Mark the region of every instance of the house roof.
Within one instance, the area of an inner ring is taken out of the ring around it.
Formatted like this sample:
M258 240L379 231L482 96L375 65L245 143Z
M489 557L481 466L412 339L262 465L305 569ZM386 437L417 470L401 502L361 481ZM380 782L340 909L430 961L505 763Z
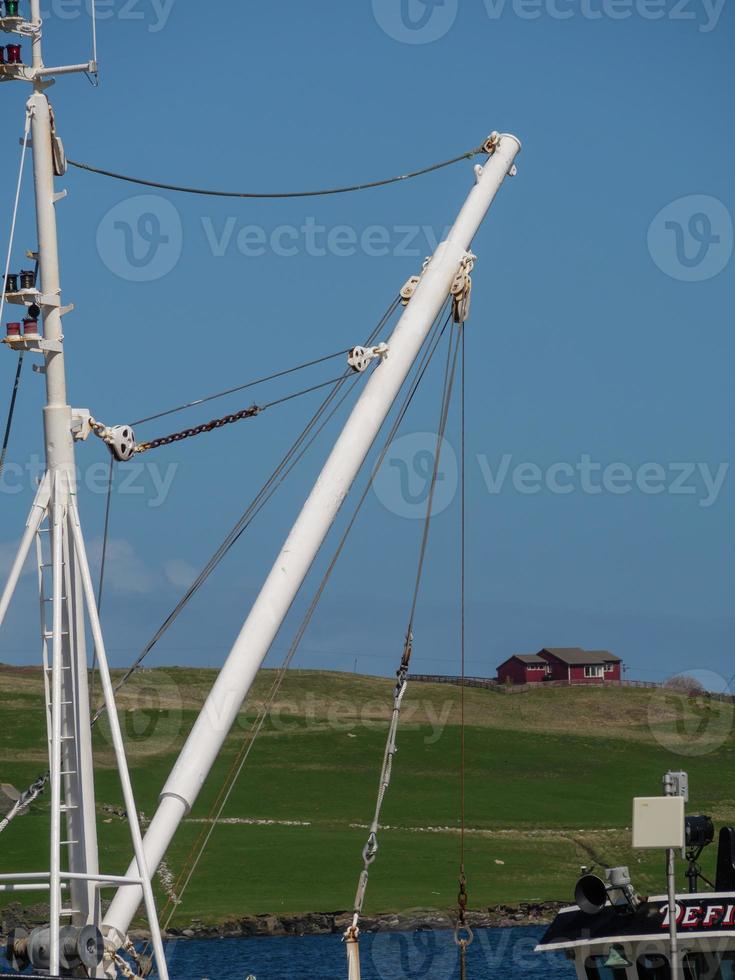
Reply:
M552 655L566 664L575 666L584 665L596 665L606 663L620 663L622 659L606 650L586 651L581 648L572 648L544 648L543 652L545 651Z
M539 655L532 655L516 654L513 658L520 661L527 666L531 666L535 665L542 666L546 665L547 661Z

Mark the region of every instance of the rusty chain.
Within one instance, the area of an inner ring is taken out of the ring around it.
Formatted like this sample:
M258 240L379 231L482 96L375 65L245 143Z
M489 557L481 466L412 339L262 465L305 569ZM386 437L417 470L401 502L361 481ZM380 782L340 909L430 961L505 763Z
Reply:
M459 909L458 922L460 926L464 926L466 922L466 915L468 904L467 879L463 869L461 873L459 881L459 888L458 903Z
M262 411L261 407L254 405L242 410L194 427L185 429L175 433L137 445L134 452L138 454L172 444L210 432L242 420L255 417Z

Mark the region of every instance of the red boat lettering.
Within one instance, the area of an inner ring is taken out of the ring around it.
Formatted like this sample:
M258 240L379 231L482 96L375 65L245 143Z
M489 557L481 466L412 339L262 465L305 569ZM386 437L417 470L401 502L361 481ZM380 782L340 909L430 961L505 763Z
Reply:
M661 911L663 915L662 929L669 929L670 923L669 907L668 904L661 907ZM677 913L676 920L678 925L681 925L685 912L685 908L681 905L677 903Z
M682 928L694 928L702 924L702 918L704 914L704 909L700 906L694 906L687 908L682 923Z
M702 924L705 928L710 928L717 924L721 924L722 918L726 910L724 906L718 905L714 905L708 907L703 919Z

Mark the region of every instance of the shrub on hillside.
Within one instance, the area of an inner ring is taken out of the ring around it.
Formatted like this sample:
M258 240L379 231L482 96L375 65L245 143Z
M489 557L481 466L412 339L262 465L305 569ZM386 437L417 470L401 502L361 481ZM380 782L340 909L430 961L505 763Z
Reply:
M690 696L696 696L704 694L705 690L701 683L694 677L682 674L670 678L664 685L666 689L672 691Z

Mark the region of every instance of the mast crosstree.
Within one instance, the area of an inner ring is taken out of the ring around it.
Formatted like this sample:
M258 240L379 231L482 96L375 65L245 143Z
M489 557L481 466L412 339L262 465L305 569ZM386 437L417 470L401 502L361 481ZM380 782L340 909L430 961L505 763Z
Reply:
M62 319L73 307L62 307L56 215L56 204L66 196L55 191L55 176L64 174L65 162L46 91L53 83L52 75L97 71L96 62L50 69L43 64L40 0L30 0L30 20L19 16L0 19L0 27L31 39L32 63L26 66L16 44L13 63L0 65L0 79L28 81L33 90L26 106L32 149L38 243L37 266L39 280L21 282L21 289L5 292L5 301L29 308L23 336L9 331L8 347L41 355L47 389L44 416L46 471L36 495L10 576L0 601L0 620L2 624L34 542L37 559L48 736L51 821L49 872L0 875L0 892L39 891L49 893L49 925L17 941L16 960L53 975L81 966L101 974L103 961L100 888L134 883L142 888L160 977L167 980L166 962L125 753L77 504L74 439L88 436L88 413L73 411L67 399ZM101 875L99 869L86 643L87 626L93 638L135 856L135 870L124 876ZM42 318L43 334L38 332L36 316Z

